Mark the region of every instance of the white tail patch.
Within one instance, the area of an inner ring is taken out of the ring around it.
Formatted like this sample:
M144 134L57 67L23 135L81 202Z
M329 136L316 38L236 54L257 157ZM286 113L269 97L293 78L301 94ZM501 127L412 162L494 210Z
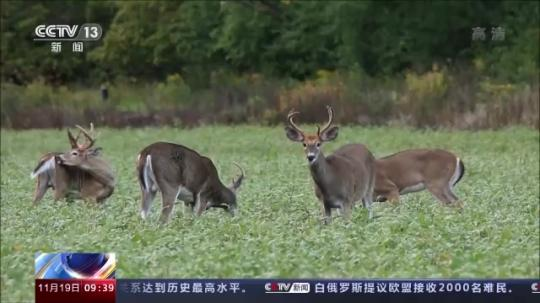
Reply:
M39 175L40 175L50 170L54 170L55 168L55 161L54 157L52 157L47 160L43 162L31 173L30 177L33 179Z
M460 168L460 158L458 157L456 157L456 167L454 172L449 182L449 188L453 188L453 187L457 180L460 176L461 173Z
M151 155L147 155L143 174L145 184L147 188L147 190L152 191L159 189L157 185L156 179L153 171L151 159Z
M400 194L404 194L416 192L420 191L425 189L425 184L422 182L419 183L411 186L410 186L403 188L400 192Z

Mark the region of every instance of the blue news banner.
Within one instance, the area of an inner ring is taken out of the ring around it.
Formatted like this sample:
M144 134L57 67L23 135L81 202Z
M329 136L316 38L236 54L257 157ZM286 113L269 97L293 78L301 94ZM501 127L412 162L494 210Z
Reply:
M258 303L269 302L419 302L473 302L540 302L540 280L525 279L503 280L314 280L240 279L236 280L226 279L206 279L202 280L172 279L117 279L116 303L139 303L146 302L158 303L179 302L254 302Z

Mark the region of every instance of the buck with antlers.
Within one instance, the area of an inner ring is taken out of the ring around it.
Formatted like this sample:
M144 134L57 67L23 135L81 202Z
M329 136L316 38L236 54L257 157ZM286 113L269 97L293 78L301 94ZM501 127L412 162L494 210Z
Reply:
M115 185L115 178L111 166L99 156L101 148L92 148L96 140L93 136L94 132L92 123L90 133L83 128L77 125L79 132L76 138L68 128L68 136L71 146L71 150L64 153L57 152L45 154L40 160L31 175L32 178L37 178L33 204L37 204L41 200L49 187L53 188L54 192L54 199L57 200L70 196L87 200L92 200L99 203L104 201L113 193ZM82 144L78 143L81 132L86 138L86 142Z
M363 144L347 144L338 149L332 154L325 157L321 149L322 143L336 139L338 135L338 126L332 126L333 118L333 109L327 105L329 120L323 128L317 127L317 134L306 134L294 123L293 118L300 113L293 110L288 114L288 124L285 128L287 138L293 141L303 143L305 153L310 166L310 170L314 183L316 196L321 201L326 225L331 221L331 209L336 208L341 210L346 218L350 218L354 203L361 200L369 213L369 218L372 218L373 189L375 180L375 159L369 150Z
M220 180L216 168L210 159L199 154L195 151L184 146L165 142L157 142L146 147L139 154L137 160L137 173L142 193L141 212L141 218L146 219L151 203L159 190L162 196L162 210L160 220L162 224L168 221L176 200L182 200L191 212L195 211L197 215L201 215L203 211L213 207L226 209L231 215L235 215L237 208L237 200L236 193L241 184L244 177L244 170L236 164L241 172L240 176L232 181L231 186L225 186Z
M420 191L426 189L437 199L446 205L454 204L461 206L458 198L453 191L454 186L460 181L464 174L465 170L463 162L454 154L444 150L438 149L414 149L404 151L385 157L376 160L376 177L375 194L377 201L382 202L387 200L394 204L399 201L399 196L408 193Z

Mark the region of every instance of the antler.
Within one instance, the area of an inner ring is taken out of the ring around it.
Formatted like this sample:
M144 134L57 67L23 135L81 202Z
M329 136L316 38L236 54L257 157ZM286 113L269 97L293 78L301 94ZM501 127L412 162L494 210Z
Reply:
M234 190L238 189L240 186L243 180L244 176L244 171L242 167L238 164L234 162L232 163L239 168L241 172L241 174L235 181L234 177L232 181L232 186Z
M300 113L298 112L293 109L291 109L287 117L289 125L293 128L299 132L303 134L304 132L294 123L293 118Z
M317 130L318 134L320 134L327 130L331 125L333 121L333 111L332 107L327 105L327 109L329 118L328 121L322 129L322 131L319 126L317 127L318 131Z
M78 142L81 132L79 130L79 134L78 132L77 137L73 137L73 135L69 129L67 130L68 136L68 138L70 142L71 147L73 148L77 148L79 147Z
M87 149L93 146L96 140L94 131L94 127L93 123L90 123L90 130L89 132L85 129L82 127L78 125L76 125L77 129L78 127L81 133L82 132L86 138L86 143L83 145L79 145L79 148L83 149Z

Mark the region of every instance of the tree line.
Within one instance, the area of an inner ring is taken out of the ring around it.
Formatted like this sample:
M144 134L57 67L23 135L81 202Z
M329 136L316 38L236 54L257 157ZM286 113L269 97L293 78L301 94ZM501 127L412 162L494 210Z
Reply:
M180 74L192 90L208 88L212 73L218 72L234 74L262 74L269 78L303 80L311 78L320 70L357 70L369 76L384 78L410 70L421 72L431 70L434 64L454 66L475 66L477 71L491 78L511 82L522 82L537 77L539 66L539 4L535 1L330 1L262 0L258 1L63 1L38 2L2 1L2 38L1 49L2 81L23 85L41 79L47 83L55 85L74 83L94 85L105 81L162 81L172 74ZM33 29L39 24L82 24L88 22L99 23L103 29L102 41L85 43L84 54L75 54L68 51L60 54L51 54L50 44L32 41ZM494 31L502 32L503 39L493 40ZM479 33L476 41L473 36L475 28Z

